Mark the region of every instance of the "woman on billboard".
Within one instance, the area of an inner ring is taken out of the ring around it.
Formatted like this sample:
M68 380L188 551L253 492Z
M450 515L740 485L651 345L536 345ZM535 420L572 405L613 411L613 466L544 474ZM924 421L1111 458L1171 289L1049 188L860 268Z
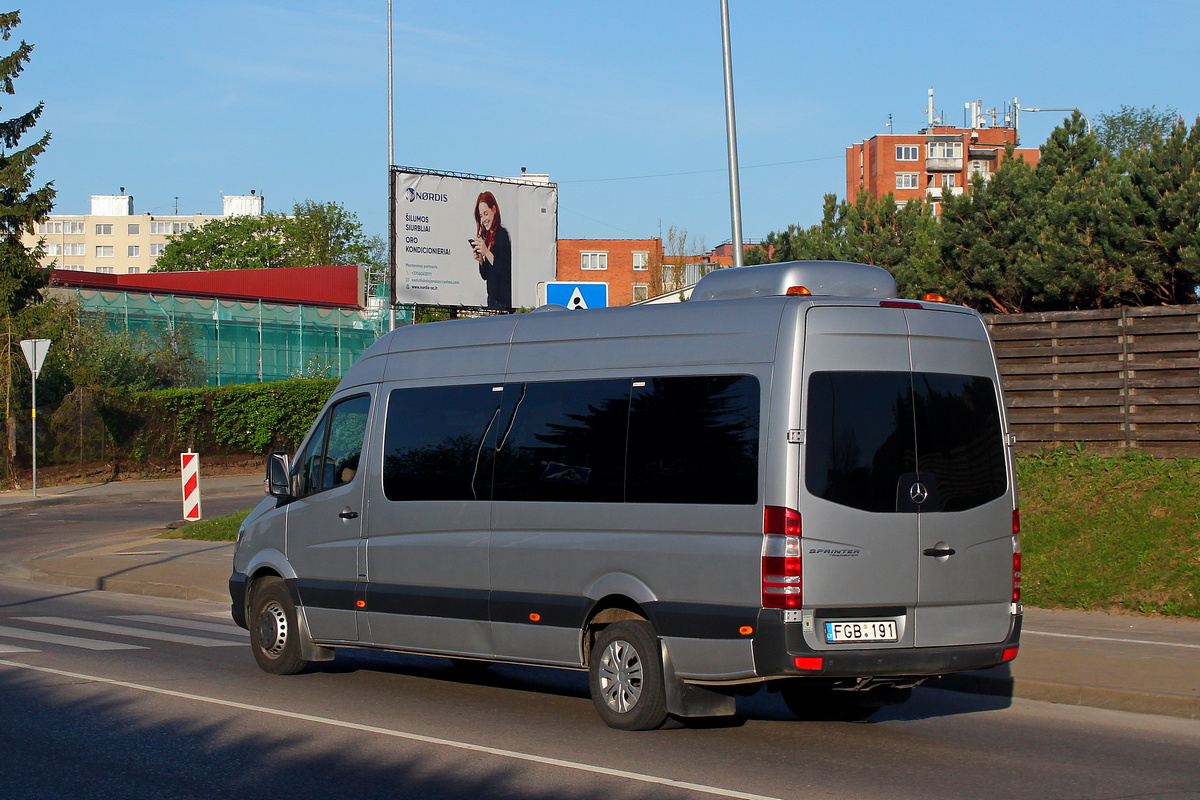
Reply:
M475 260L479 263L480 277L487 282L487 308L508 309L512 308L512 249L511 240L506 229L502 227L500 211L493 193L485 191L479 195L474 213L477 226L477 236L470 240Z

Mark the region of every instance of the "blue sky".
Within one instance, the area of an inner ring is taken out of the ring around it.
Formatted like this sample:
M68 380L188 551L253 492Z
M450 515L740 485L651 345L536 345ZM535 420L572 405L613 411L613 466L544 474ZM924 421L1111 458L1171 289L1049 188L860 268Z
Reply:
M52 180L58 192L56 213L87 213L90 194L130 192L139 212L180 213L221 213L221 194L264 193L268 209L287 211L299 200L338 201L357 214L367 233L387 236L386 0L154 3L43 0L25 7L15 37L36 45L15 97L0 96L4 119L46 102L39 130L52 130L53 141L36 166L38 183ZM641 238L677 225L710 248L730 239L719 0L504 2L394 0L395 160L398 165L489 175L547 172L559 185L560 238ZM756 239L792 223L815 224L825 192L844 193L844 147L885 131L890 113L897 133L923 128L928 88L949 122L961 124L963 103L978 99L998 109L1015 97L1025 107L1079 107L1093 119L1126 105L1177 109L1190 124L1200 112L1200 3L1188 0L975 3L826 3L730 0L744 236ZM1021 118L1022 146L1040 146L1063 115L1030 113Z

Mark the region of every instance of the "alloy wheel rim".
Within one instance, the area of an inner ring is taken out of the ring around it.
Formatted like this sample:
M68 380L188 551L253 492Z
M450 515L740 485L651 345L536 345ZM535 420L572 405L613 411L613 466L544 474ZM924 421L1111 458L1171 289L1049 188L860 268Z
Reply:
M599 668L599 680L602 697L607 707L617 713L628 713L638 704L643 686L643 666L641 656L632 645L623 640L615 640L608 644L601 656Z

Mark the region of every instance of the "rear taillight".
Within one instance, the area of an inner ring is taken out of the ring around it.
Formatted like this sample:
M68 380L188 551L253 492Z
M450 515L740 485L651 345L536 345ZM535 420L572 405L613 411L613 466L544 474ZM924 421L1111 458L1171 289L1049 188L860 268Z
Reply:
M1012 603L1019 603L1021 595L1021 582L1022 578L1021 565L1021 553L1016 551L1013 555Z
M1013 539L1012 594L1012 603L1020 603L1022 575L1020 541L1019 537L1020 529L1020 514L1019 509L1014 509L1012 517Z
M764 513L762 565L762 603L764 608L799 609L802 605L801 520L799 512L784 507L767 506Z

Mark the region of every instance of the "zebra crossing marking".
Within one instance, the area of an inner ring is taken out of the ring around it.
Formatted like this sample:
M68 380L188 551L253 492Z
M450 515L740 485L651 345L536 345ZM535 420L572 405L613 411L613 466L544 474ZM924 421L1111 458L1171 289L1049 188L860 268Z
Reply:
M45 632L0 626L0 637L62 645L72 647L100 651L148 649L141 645L81 638Z
M21 621L113 634L123 636L207 647L240 647L244 644L239 642L200 637L89 621L47 616L48 617L21 617L15 618Z
M112 618L123 620L165 625L175 627L247 637L249 636L249 632L233 623L223 624L153 615L120 615Z

